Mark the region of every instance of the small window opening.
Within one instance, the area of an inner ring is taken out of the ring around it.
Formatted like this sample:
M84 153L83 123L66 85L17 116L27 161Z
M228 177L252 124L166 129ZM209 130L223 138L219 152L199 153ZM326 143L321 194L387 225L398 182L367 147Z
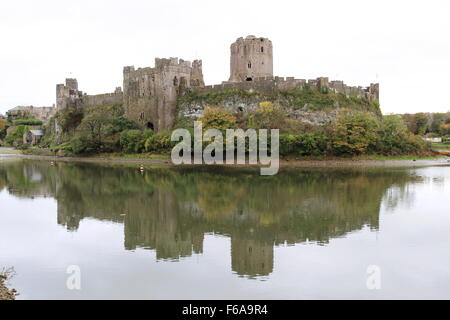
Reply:
M261 47L261 51L263 54L264 51L264 47Z
M248 62L248 67L250 70L251 66L251 62Z
M251 77L247 77L246 80L247 81L252 81L252 78Z

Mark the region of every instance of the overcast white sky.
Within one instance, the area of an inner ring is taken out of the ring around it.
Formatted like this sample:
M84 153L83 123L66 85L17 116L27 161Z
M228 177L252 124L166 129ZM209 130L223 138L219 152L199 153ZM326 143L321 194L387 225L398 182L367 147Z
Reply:
M55 102L55 85L64 81L65 77L77 77L80 89L90 94L112 92L116 86L122 86L122 69L126 64L138 67L153 66L155 57L178 57L188 60L202 58L206 84L217 84L229 78L229 46L236 38L251 34L270 38L274 46L274 75L313 78L326 75L332 80L344 80L347 84L368 86L372 82L380 82L381 107L384 113L392 112L449 111L450 107L448 84L450 72L450 1L442 0L412 1L353 1L349 0L293 1L214 1L144 1L132 0L110 1L80 0L74 1L24 0L0 1L0 113L18 105L50 105Z

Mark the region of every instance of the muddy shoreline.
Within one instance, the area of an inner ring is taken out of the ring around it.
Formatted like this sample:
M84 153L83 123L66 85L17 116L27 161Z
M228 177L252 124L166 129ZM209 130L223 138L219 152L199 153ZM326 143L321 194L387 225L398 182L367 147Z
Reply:
M280 168L319 168L360 167L411 167L434 166L441 166L450 165L450 159L445 158L425 159L416 158L418 159L408 160L376 160L354 159L342 159L308 160L284 159L280 160ZM64 157L39 155L13 154L2 154L0 151L0 159L19 159L64 162L106 163L109 164L120 164L154 166L166 166L171 167L175 166L170 159L131 158L97 157ZM250 165L226 165L224 166L239 167L248 166ZM259 165L251 165L254 167L262 167Z

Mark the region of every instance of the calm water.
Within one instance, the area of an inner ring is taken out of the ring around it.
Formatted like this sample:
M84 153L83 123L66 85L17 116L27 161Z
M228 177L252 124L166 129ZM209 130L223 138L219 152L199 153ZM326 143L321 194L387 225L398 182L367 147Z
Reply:
M109 167L89 164L57 163L53 167L49 162L0 158L0 266L14 266L17 273L11 284L21 293L20 299L136 298L141 299L265 299L354 298L360 299L397 298L450 298L450 167L407 168L290 170L273 177L260 177L258 172L211 168L201 170L183 169L154 169L141 174L135 168ZM71 291L66 288L67 268L70 264L81 267L81 291ZM367 289L367 268L371 265L379 266L381 273L381 290Z

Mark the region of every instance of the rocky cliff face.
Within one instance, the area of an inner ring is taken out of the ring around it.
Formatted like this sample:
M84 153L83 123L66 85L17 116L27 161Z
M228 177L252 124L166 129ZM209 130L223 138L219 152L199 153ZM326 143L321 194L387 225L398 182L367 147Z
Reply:
M259 108L259 103L265 101L270 101L280 106L287 114L290 118L314 125L324 125L335 119L341 111L350 109L369 113L376 117L380 117L381 113L378 102L358 97L349 97L342 94L331 93L308 89L297 88L292 90L278 90L270 93L266 93L250 90L233 90L217 92L202 92L190 91L179 97L177 103L177 117L198 117L202 115L203 111L206 107L214 107L223 108L234 113L241 113L245 116Z

